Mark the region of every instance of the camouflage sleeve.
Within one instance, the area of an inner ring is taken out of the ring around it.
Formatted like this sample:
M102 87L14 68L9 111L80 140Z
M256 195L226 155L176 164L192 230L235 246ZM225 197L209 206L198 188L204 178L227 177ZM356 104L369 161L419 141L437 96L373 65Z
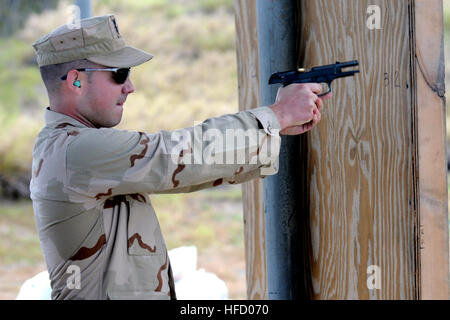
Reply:
M280 125L274 113L267 107L260 107L249 111L208 119L189 128L172 131L162 131L155 134L118 130L105 128L84 130L71 141L67 148L66 159L66 188L75 196L100 198L117 194L139 193L159 193L188 192L219 185L225 183L240 183L256 177L263 177L277 172L278 156L281 140L279 135Z

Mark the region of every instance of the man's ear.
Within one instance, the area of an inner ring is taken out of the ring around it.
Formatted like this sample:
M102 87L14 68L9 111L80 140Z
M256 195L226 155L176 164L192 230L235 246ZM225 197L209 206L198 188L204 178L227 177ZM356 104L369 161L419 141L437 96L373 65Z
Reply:
M67 79L63 82L65 82L66 88L75 93L80 94L81 92L82 85L81 74L79 71L75 70L70 70L67 74Z

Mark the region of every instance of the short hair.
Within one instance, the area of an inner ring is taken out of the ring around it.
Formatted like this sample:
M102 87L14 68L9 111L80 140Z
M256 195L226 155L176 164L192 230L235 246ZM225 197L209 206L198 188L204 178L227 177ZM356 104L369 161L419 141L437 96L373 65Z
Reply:
M77 60L58 64L47 65L40 68L41 77L46 87L48 94L51 95L57 94L62 82L61 78L65 75L71 70L82 68L98 68L99 65L90 61L86 59ZM88 82L90 82L92 74L88 72Z

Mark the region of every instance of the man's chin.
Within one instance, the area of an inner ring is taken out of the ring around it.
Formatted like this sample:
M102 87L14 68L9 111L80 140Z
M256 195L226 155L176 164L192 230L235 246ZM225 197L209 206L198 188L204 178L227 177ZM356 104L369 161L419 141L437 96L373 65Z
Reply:
M111 122L111 125L107 127L113 127L117 126L121 121L121 116L120 119L119 119L116 121Z
M120 117L116 117L115 119L111 119L108 121L103 121L101 122L99 127L102 128L111 128L117 126L121 121L122 116L120 114Z
M114 113L114 117L110 119L109 127L113 127L119 124L121 121L123 114L123 106L119 105L116 105L116 108Z

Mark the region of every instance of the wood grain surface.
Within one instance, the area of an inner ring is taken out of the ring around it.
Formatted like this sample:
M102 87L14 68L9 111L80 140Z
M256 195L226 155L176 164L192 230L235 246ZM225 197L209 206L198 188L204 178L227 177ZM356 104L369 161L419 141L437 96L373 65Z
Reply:
M414 32L415 44L412 49L415 53L415 58L413 63L416 82L417 126L417 143L419 188L420 234L420 286L421 299L448 299L449 295L448 212L447 177L445 143L446 132L445 125L446 118L445 114L444 83L445 72L444 61L443 26L442 1L436 0L415 0L414 7L415 28Z
M309 203L311 238L311 293L313 299L413 299L419 297L417 286L417 229L418 219L416 205L417 190L414 178L415 167L414 158L415 152L413 119L417 110L412 103L414 86L411 73L410 12L409 2L405 0L346 0L305 0L300 2L300 40L299 66L309 67L343 61L359 59L361 73L352 78L338 79L332 83L333 98L325 103L321 124L308 134L307 172L308 176ZM370 5L378 5L381 10L380 29L370 30L366 25L368 16L366 8ZM381 278L381 289L369 289L367 285L368 269L372 264L379 267Z
M244 228L246 264L247 298L252 300L259 299L267 299L266 257L265 236L264 203L264 197L263 182L260 178L243 184ZM246 110L259 106L259 99L260 95L259 86L258 44L257 41L257 20L256 0L235 0L236 44L237 51L239 94L239 110Z

